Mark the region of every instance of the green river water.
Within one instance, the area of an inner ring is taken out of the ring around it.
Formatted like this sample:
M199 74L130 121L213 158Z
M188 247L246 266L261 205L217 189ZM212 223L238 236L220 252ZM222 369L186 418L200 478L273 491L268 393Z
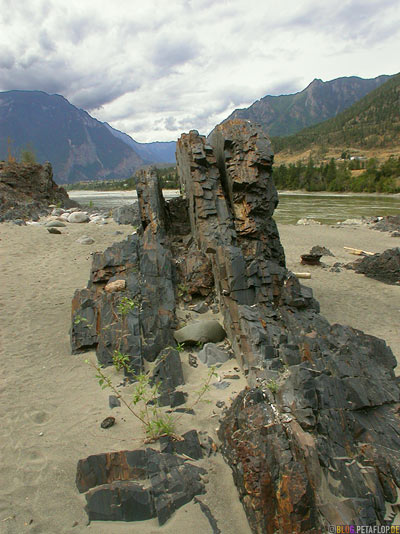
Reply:
M311 218L325 224L331 224L351 218L357 218L373 216L400 215L400 195L366 195L326 193L312 193L280 192L279 197L279 205L274 215L276 222L284 224L294 224L301 218ZM100 208L112 208L124 204L129 204L137 199L135 191L70 191L69 196L83 205L91 204ZM167 199L177 195L171 191L164 191L164 195Z

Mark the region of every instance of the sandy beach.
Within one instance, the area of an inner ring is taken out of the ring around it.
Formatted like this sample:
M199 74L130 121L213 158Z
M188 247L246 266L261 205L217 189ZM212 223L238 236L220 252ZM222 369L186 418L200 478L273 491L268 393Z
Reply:
M40 533L47 534L69 533L121 534L132 533L211 533L212 529L197 503L192 502L182 508L161 528L155 520L135 523L88 522L84 509L85 499L75 488L76 461L91 454L115 450L134 449L143 446L143 431L122 406L111 411L108 405L109 390L100 390L92 368L85 363L86 357L95 362L94 352L71 356L69 337L71 301L75 289L85 287L88 279L92 252L102 250L131 233L133 228L112 223L102 226L94 224L69 224L60 236L49 234L43 226L16 226L10 223L0 224L0 279L1 369L0 480L0 534ZM390 286L344 269L337 273L321 267L300 266L300 255L308 252L313 245L328 247L336 257L323 256L323 262L329 266L336 262L349 262L357 258L344 251L344 246L379 252L399 245L399 239L364 227L332 228L328 226L283 226L279 227L289 270L311 272L312 278L302 282L312 288L321 305L321 312L328 320L349 325L386 340L400 362L400 286ZM233 484L230 470L218 454L198 463L208 468L207 494L198 497L210 508L223 534L251 534ZM214 403L222 397L229 404L229 398L244 387L245 381L242 377L222 392L212 387L206 398L212 402L196 405L196 417L185 415L179 422L179 431L191 428L204 429L215 439L219 412ZM193 370L187 363L187 353L182 355L186 385L181 388L193 397L207 376L206 365ZM100 422L112 413L118 424L107 430L100 429ZM231 359L218 370L220 376L233 371L236 363ZM93 245L81 245L75 241L84 234L94 237Z

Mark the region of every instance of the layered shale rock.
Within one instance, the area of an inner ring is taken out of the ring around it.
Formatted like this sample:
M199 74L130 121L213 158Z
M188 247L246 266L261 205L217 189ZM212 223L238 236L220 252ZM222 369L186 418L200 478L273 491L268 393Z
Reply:
M188 463L182 458L166 452L161 452L148 448L144 450L124 451L94 455L79 461L77 469L76 482L79 491L85 494L87 504L86 509L90 520L115 521L140 521L157 517L160 525L164 524L171 515L179 508L188 502L196 495L206 493L201 476L206 474L206 470Z
M357 273L361 273L368 277L372 278L391 285L400 284L400 247L395 248L386 250L384 252L376 254L372 256L366 256L349 265L349 267L354 269Z
M25 164L0 162L0 221L19 219L38 219L40 215L46 215L48 212L48 205L58 203L67 207L78 205L69 199L67 192L53 181L52 167L48 162L43 165L37 164Z
M396 362L391 351L383 341L350 328L330 324L321 316L310 289L301 286L296 277L286 269L276 226L271 218L277 202L271 175L272 156L268 142L257 128L245 122L232 121L220 126L206 139L194 131L182 136L177 145L177 158L179 174L187 194L193 235L198 246L211 260L216 288L227 331L239 361L247 373L251 389L241 392L227 413L219 431L224 453L233 470L234 478L253 531L257 533L319 532L330 524L368 524L383 523L390 503L396 503L400 479L399 387L393 372Z
M182 339L174 319L175 297L189 303L193 295L207 296L208 304L220 310L223 320L221 338L227 334L235 356L247 376L249 387L241 392L225 412L219 432L222 452L232 468L235 483L252 529L256 534L317 533L327 530L328 525L358 524L367 525L384 524L398 500L400 483L400 389L394 374L395 359L384 341L345 326L329 324L319 313L319 306L312 294L287 268L277 228L272 216L278 200L271 173L273 159L270 144L260 129L245 121L233 120L218 126L207 139L194 131L182 135L177 144L178 172L186 198L165 205L154 172L140 172L138 191L141 221L140 233L94 257L91 278L87 289L77 292L74 298L72 340L74 351L96 344L99 359L107 363L113 350L118 349L117 332L124 332L124 346L139 368L143 359L161 358L154 379L165 381L164 393L171 397L170 388L181 380L180 370L172 369L177 354L171 353L165 361L162 350L173 342L173 328L178 342ZM122 318L118 318L118 308L124 295L137 304ZM106 283L120 279L126 280L125 290L108 293L103 290ZM191 332L199 328L198 323L185 326ZM189 279L195 265L198 276ZM195 341L191 333L184 341Z
M166 238L164 202L155 172L147 170L139 173L138 194L142 225L138 233L128 237L124 242L114 244L103 253L96 253L93 258L90 280L86 289L76 291L72 305L71 343L73 352L78 352L95 346L99 362L105 365L111 364L114 351L117 350L131 357L131 367L138 373L143 369L143 359L154 361L162 350L174 343L172 332L175 322L175 298L173 280L173 265L170 251L165 245ZM124 281L121 291L106 291L111 282Z

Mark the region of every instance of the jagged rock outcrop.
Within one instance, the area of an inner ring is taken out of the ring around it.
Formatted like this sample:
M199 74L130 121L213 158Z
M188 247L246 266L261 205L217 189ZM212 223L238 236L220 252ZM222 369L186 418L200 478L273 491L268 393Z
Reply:
M131 366L137 373L142 369L143 359L154 361L162 350L168 346L175 345L171 329L175 326L175 298L173 280L173 268L171 252L165 245L166 238L164 202L155 172L147 170L139 172L138 194L142 225L139 231L140 236L135 234L109 248L103 253L95 253L93 260L88 288L76 291L72 305L72 315L71 342L73 353L95 346L99 362L105 365L111 364L114 351L118 350L131 357ZM123 291L109 292L105 290L106 284L118 280L125 280L125 287Z
M58 186L53 180L52 166L48 162L43 165L37 164L25 164L0 162L0 221L19 219L38 219L40 215L47 215L49 204L58 203L66 207L78 206L75 202L70 200L67 193L63 188Z
M233 470L234 478L253 531L257 533L318 532L330 525L384 523L387 503L396 503L400 480L399 385L394 376L395 358L384 342L351 328L329 324L318 312L318 306L308 288L304 288L286 268L277 230L271 218L277 203L271 176L272 155L268 143L257 128L246 122L232 121L219 126L207 139L193 131L180 137L177 147L178 171L187 194L193 235L199 248L211 259L216 290L224 317L224 325L239 361L248 374L250 389L243 391L227 412L219 433L224 453Z
M140 304L128 313L123 326L124 339L132 339L128 352L153 361L172 340L177 286L190 270L181 266L193 252L211 270L215 288L206 296L223 315L223 326L238 361L247 376L249 387L241 392L226 411L219 432L222 451L230 466L252 529L256 534L317 533L327 530L328 525L358 524L367 525L384 524L388 513L398 500L400 484L400 385L394 374L395 358L384 341L349 327L329 324L319 313L319 306L312 294L287 268L276 225L272 217L277 201L271 170L273 159L269 143L260 129L244 121L234 120L218 126L207 139L194 131L182 135L177 144L178 172L186 197L165 205L154 172L140 172L138 191L142 229L139 234L95 257L89 287L75 295L72 340L75 351L97 342L98 356L106 361L113 348L118 348L114 312L124 294ZM126 289L109 294L102 291L105 283L116 279L126 279ZM167 365L158 367L158 377L167 383L172 380L171 365L177 355L171 354Z

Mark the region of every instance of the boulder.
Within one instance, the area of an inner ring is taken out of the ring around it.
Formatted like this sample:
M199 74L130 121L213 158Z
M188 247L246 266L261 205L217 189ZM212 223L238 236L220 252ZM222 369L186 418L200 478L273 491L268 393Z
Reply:
M226 336L226 332L219 322L215 320L205 320L190 324L174 332L175 340L179 343L184 343L191 344L212 342L215 343L222 341Z
M382 253L376 254L372 256L367 256L357 261L351 265L357 273L361 273L368 277L373 278L382 282L393 285L397 285L400 284L400 247L386 250Z
M85 223L89 221L89 217L88 216L85 212L76 211L71 213L68 217L68 222L73 223Z

